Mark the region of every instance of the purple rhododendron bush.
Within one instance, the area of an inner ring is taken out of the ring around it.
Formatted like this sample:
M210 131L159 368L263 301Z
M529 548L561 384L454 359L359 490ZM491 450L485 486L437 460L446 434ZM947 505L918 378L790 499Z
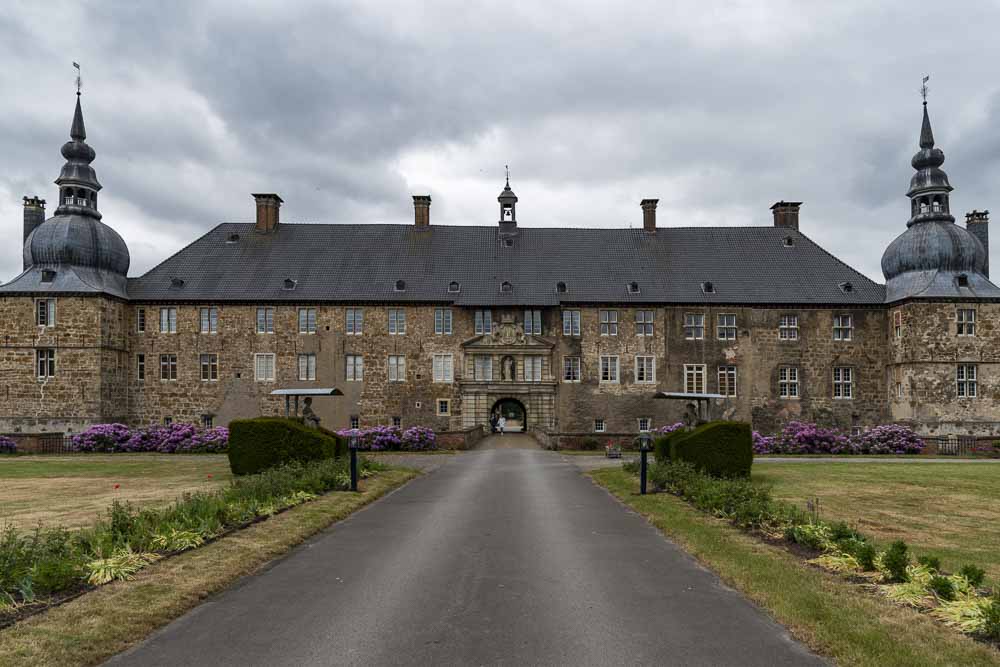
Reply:
M375 451L399 450L414 451L424 451L437 449L437 440L435 432L427 427L415 426L402 431L399 427L391 426L376 426L363 429L342 429L335 433L349 442L352 437L358 437L358 448Z
M14 440L6 436L0 436L0 454L13 454L17 452L17 446Z
M203 428L192 424L178 423L163 426L157 425L134 429L122 424L95 424L84 431L71 437L71 447L74 451L112 453L129 452L184 453L222 453L227 452L229 433L226 427Z
M758 455L769 454L829 454L833 455L868 454L882 455L889 454L920 454L923 450L925 442L908 427L892 424L872 427L855 436L850 436L835 428L824 428L812 423L793 421L787 424L779 435L767 436L756 431L752 433L754 453Z

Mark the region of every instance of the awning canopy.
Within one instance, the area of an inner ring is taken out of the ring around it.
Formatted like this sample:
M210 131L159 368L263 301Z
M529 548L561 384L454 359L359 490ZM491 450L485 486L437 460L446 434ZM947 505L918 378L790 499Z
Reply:
M282 396L342 396L343 394L338 388L289 388L287 389L278 389L272 390L271 395Z
M655 393L654 398L661 399L671 399L688 400L705 401L715 399L722 399L727 398L722 394L699 393L669 392L661 392L663 391Z

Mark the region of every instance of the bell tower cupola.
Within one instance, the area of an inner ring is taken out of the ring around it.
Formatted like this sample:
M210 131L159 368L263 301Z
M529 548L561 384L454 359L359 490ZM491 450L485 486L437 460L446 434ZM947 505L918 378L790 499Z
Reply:
M950 212L950 193L953 189L949 182L947 175L941 168L945 158L943 151L936 147L927 109L926 97L923 102L923 116L919 144L920 150L913 156L911 163L916 172L912 177L907 195L911 201L911 217L907 224L909 226L924 222L947 222L954 223L955 219Z
M59 187L59 206L54 214L61 215L75 214L100 220L101 216L97 207L97 195L102 186L97 179L95 171L91 165L96 156L95 150L86 143L86 135L81 106L80 93L78 90L74 116L70 132L70 140L63 145L60 153L67 160L55 182Z
M497 199L500 204L500 219L499 221L501 232L514 233L516 230L516 202L519 200L510 187L509 178L509 168L507 170L505 187Z

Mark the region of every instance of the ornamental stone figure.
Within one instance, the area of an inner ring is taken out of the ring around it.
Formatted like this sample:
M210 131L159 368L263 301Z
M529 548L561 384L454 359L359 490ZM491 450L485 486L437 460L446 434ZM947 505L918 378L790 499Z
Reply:
M507 356L503 358L501 366L502 378L505 381L511 381L515 380L515 363L513 357Z
M318 428L321 420L315 413L311 407L312 401L312 397L306 397L304 400L304 406L302 412L303 421L305 425L311 428Z

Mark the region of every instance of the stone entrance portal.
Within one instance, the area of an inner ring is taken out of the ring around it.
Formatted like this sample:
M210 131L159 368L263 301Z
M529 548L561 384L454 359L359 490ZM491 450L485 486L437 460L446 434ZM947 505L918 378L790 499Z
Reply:
M505 432L526 432L528 427L528 416L526 408L522 402L513 398L504 398L497 401L491 410L491 414L496 414L501 415L506 418L506 423Z

